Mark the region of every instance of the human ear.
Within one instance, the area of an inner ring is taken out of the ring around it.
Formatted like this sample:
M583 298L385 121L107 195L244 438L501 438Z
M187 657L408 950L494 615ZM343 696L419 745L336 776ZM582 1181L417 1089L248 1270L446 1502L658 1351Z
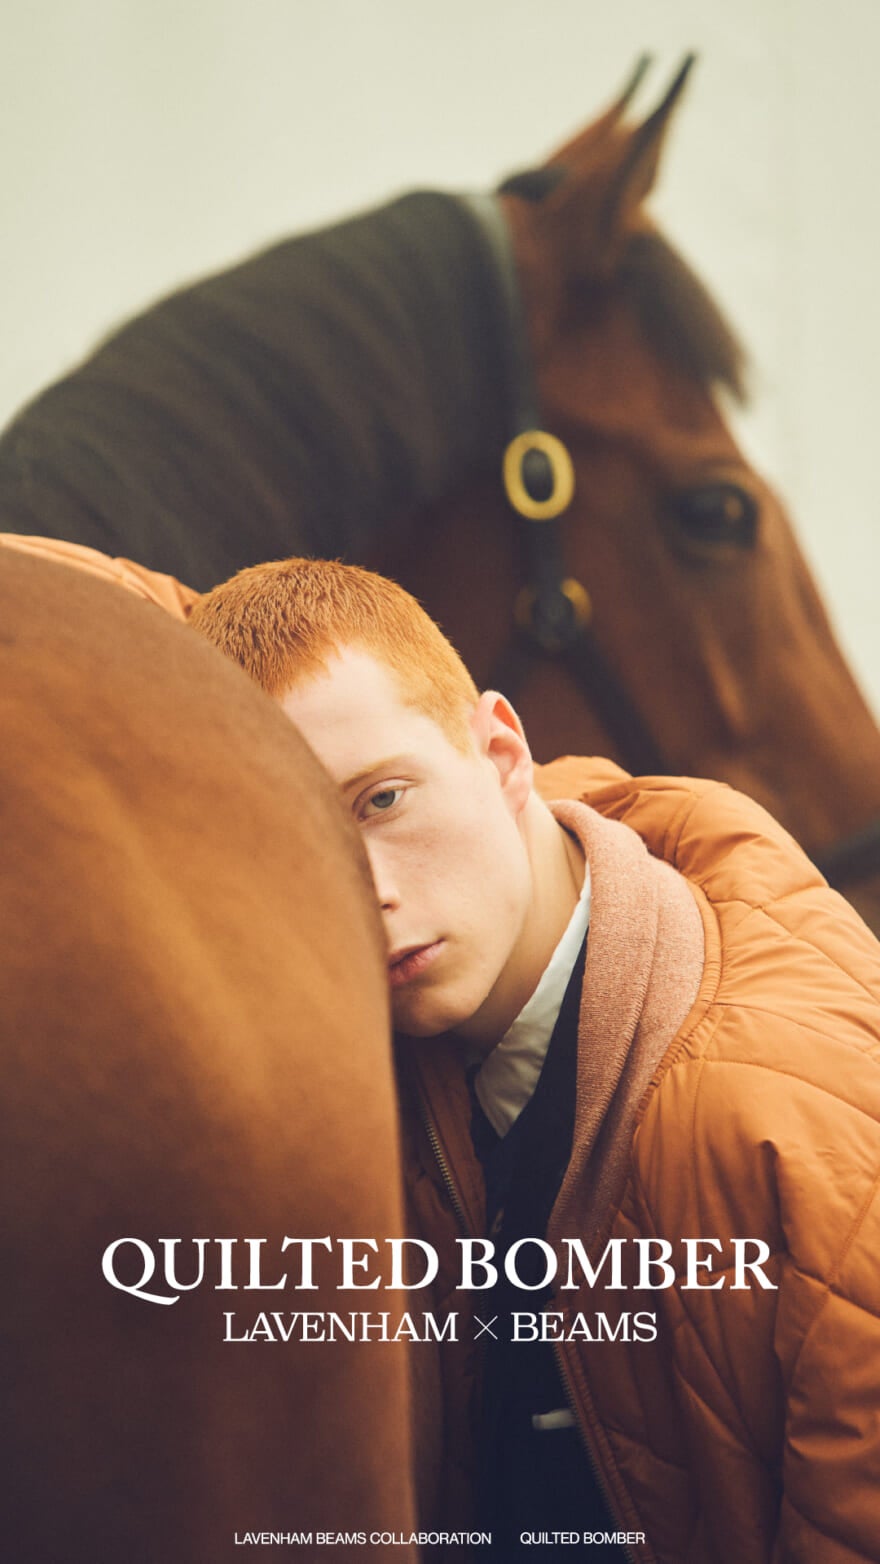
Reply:
M532 790L534 768L530 750L520 720L508 700L498 692L489 690L481 695L470 719L472 731L479 753L491 761L499 774L502 792L513 814L518 815L526 803Z

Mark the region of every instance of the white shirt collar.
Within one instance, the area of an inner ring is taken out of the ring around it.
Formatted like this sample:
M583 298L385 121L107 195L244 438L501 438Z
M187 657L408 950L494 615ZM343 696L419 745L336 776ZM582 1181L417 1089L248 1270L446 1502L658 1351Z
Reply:
M476 1096L489 1122L500 1137L505 1135L531 1098L539 1079L555 1023L590 920L591 892L590 870L586 864L583 889L573 914L534 992L501 1040L485 1059L474 1079Z

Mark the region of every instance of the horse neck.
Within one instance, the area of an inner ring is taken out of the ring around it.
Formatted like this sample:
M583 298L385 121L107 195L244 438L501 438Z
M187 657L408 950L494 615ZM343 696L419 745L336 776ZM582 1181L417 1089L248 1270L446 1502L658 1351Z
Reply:
M60 536L125 555L204 588L257 560L303 552L364 558L395 516L401 524L495 457L503 437L503 350L494 316L493 280L478 230L462 204L451 196L415 193L355 219L291 240L168 298L112 335L84 365L25 409L0 444L0 495L22 531L43 531L56 514Z

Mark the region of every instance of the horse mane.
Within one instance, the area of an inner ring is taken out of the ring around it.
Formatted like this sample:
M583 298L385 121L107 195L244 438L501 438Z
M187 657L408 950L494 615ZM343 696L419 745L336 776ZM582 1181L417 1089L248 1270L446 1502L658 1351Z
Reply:
M222 273L176 292L113 332L81 366L36 397L0 437L0 524L13 531L35 531L128 556L205 589L253 561L299 552L362 558L379 535L497 458L504 442L504 343L491 261L471 216L454 196L417 191L353 219L281 243Z

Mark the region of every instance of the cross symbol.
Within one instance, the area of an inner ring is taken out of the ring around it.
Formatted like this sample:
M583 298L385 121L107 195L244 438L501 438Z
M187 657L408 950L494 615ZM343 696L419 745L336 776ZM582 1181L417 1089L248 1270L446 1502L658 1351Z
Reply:
M488 1333L494 1340L498 1339L491 1327L497 1322L498 1316L493 1316L489 1322L484 1322L475 1315L475 1323L480 1329L475 1337L475 1341L480 1339L482 1335Z

